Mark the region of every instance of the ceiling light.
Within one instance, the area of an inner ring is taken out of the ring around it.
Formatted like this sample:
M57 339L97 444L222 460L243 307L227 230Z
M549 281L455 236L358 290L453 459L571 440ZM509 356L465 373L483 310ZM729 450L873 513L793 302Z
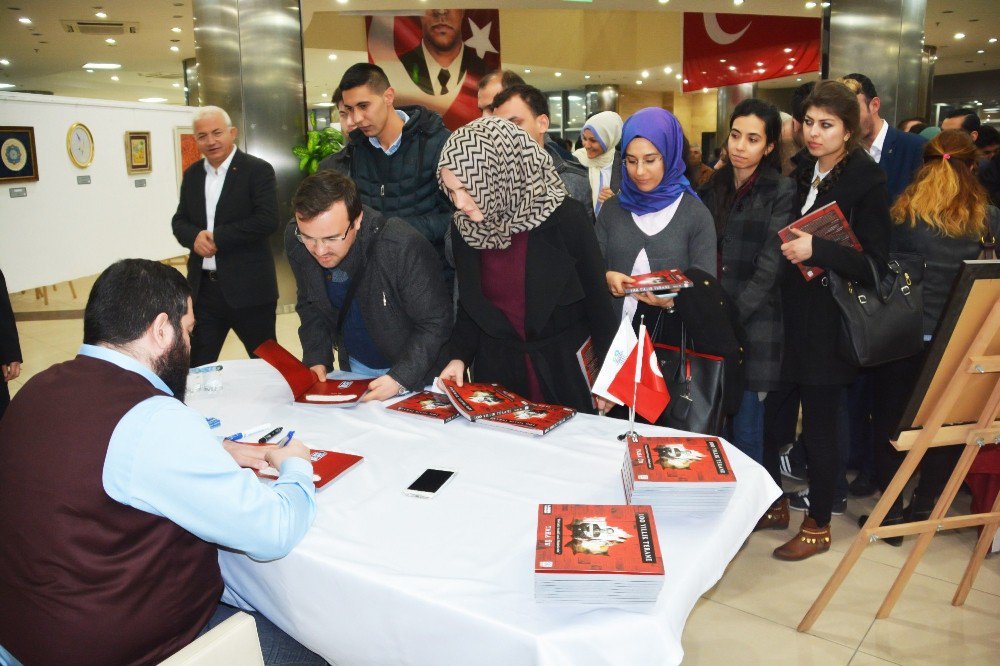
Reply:
M724 59L724 58L719 60L720 63L726 63L727 61L728 60Z
M15 84L5 83L0 83L0 89L3 89L15 87Z
M756 62L757 67L761 67L765 64L761 61L757 61L759 62Z
M797 82L801 82L802 80L802 78L801 77L797 77L796 80Z
M792 48L790 48L786 47L785 49L784 47L784 53L790 53L792 52Z
M812 9L816 7L818 3L814 2L806 2L805 4L805 8L808 9Z
M29 25L33 22L30 18L24 17L22 17L18 19L19 22L25 25Z
M108 38L105 40L106 44L113 45L117 44L117 41L113 38Z
M348 0L337 0L337 3L340 4L347 4Z
M647 78L650 76L650 72L647 70L643 70L641 73L642 78Z
M10 61L4 58L5 59L0 59L0 65L6 66L10 64Z
M179 47L175 45L171 46L170 47L170 51L175 52L179 52Z
M689 80L685 78L684 80L683 78L683 83L686 84L688 84Z
M664 74L668 75L672 73L673 73L673 68L668 66L663 69Z
M820 5L824 8L830 7L831 2L821 2Z
M707 93L709 90L709 88L707 87L703 87L702 90L703 93Z
M313 106L320 107L328 108L334 106L334 103L330 102L319 102L321 103L317 103Z
M997 42L998 40L998 38L997 37L993 37L988 40L988 43L992 44Z
M588 74L583 77L588 80L591 78L591 77L592 76Z
M529 74L531 73L531 69L529 68L525 68L524 71L524 73Z
M157 97L151 97L147 98L140 98L138 101L146 103L159 103L167 101L167 98Z
M731 71L736 71L736 67L734 66L730 66L727 68Z
M327 93L323 93L322 92L321 97L325 97L324 98L328 96L328 94Z
M733 4L736 6L742 5L744 1L745 0L733 0Z
M180 88L181 86L181 84L177 82L176 82L171 85L175 88Z
M794 62L797 60L794 58L789 58L789 62L795 63Z
M121 68L121 64L113 63L91 63L89 62L82 66L86 69L116 70Z
M678 73L678 74L675 75L675 77L677 80L681 80L682 79L682 75Z
M104 11L100 11L94 14L98 18L104 19L107 18L107 14Z
M95 70L91 69L86 69L85 71L88 73L94 73Z
M110 77L112 81L118 81L120 80L119 76L115 75L114 75Z
M658 0L659 4L666 4L670 1L668 0Z
M331 61L333 61L337 60L338 56L334 53L330 53L327 58Z
M179 33L182 31L180 27L172 27L170 32Z
M959 40L964 39L966 35L964 34L966 33L959 32L954 34L954 39Z
M640 79L636 80L636 82L637 85L642 85L643 83L644 82Z
M977 50L978 55L979 54L981 54L985 53L985 51L984 49L981 49Z
M794 69L794 66L791 64L789 64L785 66L786 70L790 70Z
M561 77L562 75L562 73L558 71L554 73L555 78L556 77Z

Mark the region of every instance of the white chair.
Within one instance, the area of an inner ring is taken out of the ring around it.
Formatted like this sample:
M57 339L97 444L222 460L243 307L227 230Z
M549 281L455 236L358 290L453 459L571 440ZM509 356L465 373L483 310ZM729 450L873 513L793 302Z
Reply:
M160 666L216 666L220 665L247 666L265 666L254 619L246 613L238 612L161 663Z

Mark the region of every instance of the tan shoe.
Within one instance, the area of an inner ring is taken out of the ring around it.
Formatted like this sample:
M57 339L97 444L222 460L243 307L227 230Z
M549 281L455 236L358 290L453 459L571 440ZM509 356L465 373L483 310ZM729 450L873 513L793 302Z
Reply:
M803 521L798 534L789 541L772 552L775 558L791 561L798 561L829 550L831 542L830 524L822 528L818 527L814 519L807 516Z
M774 529L779 530L788 528L790 519L788 498L784 496L772 505L765 514L762 515L755 526L754 531L769 529Z

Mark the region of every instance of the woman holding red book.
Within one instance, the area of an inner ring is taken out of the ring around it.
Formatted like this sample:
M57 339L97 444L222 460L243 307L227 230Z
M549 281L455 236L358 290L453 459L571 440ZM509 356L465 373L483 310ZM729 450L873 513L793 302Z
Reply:
M598 360L604 359L615 331L611 299L605 286L603 261L594 231L583 205L569 197L547 154L524 130L498 117L483 117L454 131L446 142L439 161L439 180L457 209L451 231L459 297L455 328L445 351L450 359L439 376L460 383L469 367L476 382L497 383L533 401L562 405L593 414L590 387L577 360L577 352L590 339Z
M782 386L769 394L765 407L764 465L780 487L778 452L783 443L775 434L775 414L780 413L788 401L801 402L803 431L810 481L807 513L797 536L773 552L778 559L800 560L830 549L830 521L841 454L837 443L838 411L846 386L852 382L858 369L837 354L842 317L829 289L827 275L808 281L797 267L799 263L834 271L848 279L869 285L873 279L866 254L883 266L888 258L890 223L885 174L861 146L860 109L855 93L838 81L820 81L804 102L805 116L802 132L808 151L791 175L798 183L799 214L804 215L836 200L861 245L862 251L793 229L794 239L779 246L787 262L781 280L781 303L784 326L784 340L781 373ZM787 499L783 499L765 515L758 527L785 528L789 521Z

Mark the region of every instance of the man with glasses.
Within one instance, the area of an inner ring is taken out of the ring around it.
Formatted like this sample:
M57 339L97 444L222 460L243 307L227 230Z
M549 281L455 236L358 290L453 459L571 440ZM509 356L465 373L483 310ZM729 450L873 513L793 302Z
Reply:
M320 171L302 181L292 201L295 218L285 230L285 251L297 282L297 309L301 322L299 333L304 361L322 382L333 367L333 353L336 349L339 369L374 378L364 400L384 400L411 390L419 390L431 381L437 355L451 333L452 309L434 248L424 237L399 218L387 218L363 204L353 181L333 171Z

